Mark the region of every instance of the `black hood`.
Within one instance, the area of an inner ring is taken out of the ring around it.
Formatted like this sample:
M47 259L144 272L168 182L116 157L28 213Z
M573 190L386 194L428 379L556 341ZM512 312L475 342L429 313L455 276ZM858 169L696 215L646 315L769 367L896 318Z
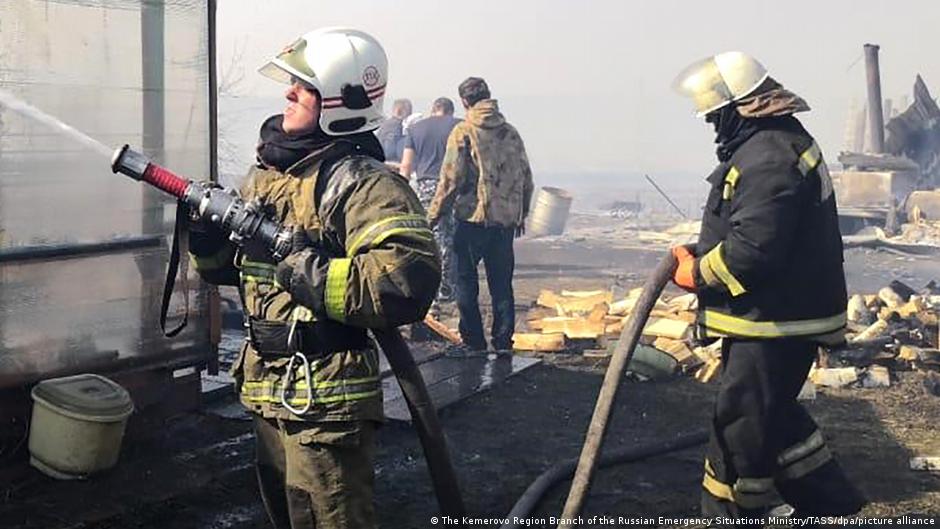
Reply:
M715 143L717 144L716 155L720 162L724 162L730 159L736 150L755 134L763 130L780 130L806 133L798 120L791 115L757 118L744 118L739 112L734 102L706 115L706 121L713 124L716 134Z
M259 142L257 148L257 161L262 166L284 172L301 160L318 151L324 151L334 145L345 155L355 153L366 155L381 161L385 160L381 145L371 131L343 136L329 136L319 126L313 131L297 134L288 134L282 130L283 114L277 114L267 119L261 126Z

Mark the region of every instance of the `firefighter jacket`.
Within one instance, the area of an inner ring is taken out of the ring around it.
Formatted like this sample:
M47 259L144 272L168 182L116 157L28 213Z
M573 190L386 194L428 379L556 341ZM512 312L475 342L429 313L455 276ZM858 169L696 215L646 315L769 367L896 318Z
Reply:
M843 341L847 300L843 266L842 245L832 184L819 147L795 118L779 119L779 125L758 131L741 145L726 162L719 164L707 179L711 187L704 211L702 229L695 250L696 259L694 271L699 300L698 329L700 337L725 336L762 339L785 337L806 337L825 343Z
M490 226L513 227L522 226L528 213L533 189L533 180L523 141L515 128L507 122L499 111L496 99L480 100L468 110L464 121L457 124L449 135L436 193L428 209L428 219L435 225L442 215L449 214L451 209L458 220Z
M357 154L340 140L306 157L283 172L258 167L252 170L241 192L245 201L258 200L267 215L286 226L300 227L330 255L321 315L297 303L275 280L275 263L269 254L248 244L237 250L229 243L211 252L190 250L198 273L209 282L240 285L250 333L232 373L240 385L240 399L248 409L267 418L298 419L317 421L348 420L379 420L383 419L380 372L377 354L366 335L366 328L390 328L422 319L437 292L440 275L440 254L427 224L424 211L407 182L373 158ZM309 361L309 381L301 362L292 363L286 356L299 349ZM293 408L310 407L301 417L282 406L282 398ZM295 336L304 337L298 342L284 339L296 320Z

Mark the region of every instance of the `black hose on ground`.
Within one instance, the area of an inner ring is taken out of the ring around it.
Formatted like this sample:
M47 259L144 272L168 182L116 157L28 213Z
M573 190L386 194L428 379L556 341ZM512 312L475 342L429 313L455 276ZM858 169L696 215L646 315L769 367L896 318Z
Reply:
M572 458L556 464L536 478L517 501L510 512L506 517L507 523L502 525L500 529L517 529L522 521L529 518L542 498L554 485L563 480L571 477L578 463L578 458ZM598 468L633 462L685 449L706 443L708 439L708 432L704 430L683 434L676 438L666 441L657 441L642 445L623 448L610 453L605 453L596 464Z
M661 261L648 279L614 350L601 387L567 500L560 518L559 529L569 527L567 521L575 519L579 514L589 490L593 474L606 431L609 418L623 374L633 356L634 350L650 314L664 287L673 275L677 265L676 259L670 251Z
M442 514L454 518L461 519L466 513L459 486L440 423L422 376L406 343L397 330L372 329L373 334L384 353L395 376L399 383L411 415L424 452L435 493Z

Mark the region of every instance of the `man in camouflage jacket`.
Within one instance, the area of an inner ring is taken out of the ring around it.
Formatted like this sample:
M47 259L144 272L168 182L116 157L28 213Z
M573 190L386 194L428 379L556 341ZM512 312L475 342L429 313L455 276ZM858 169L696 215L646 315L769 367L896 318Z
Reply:
M523 142L516 129L505 120L483 79L471 77L459 85L459 93L467 113L464 121L456 125L450 134L436 194L428 210L428 219L433 227L452 209L455 218L454 249L457 271L457 303L460 316L459 330L465 345L474 350L487 349L478 302L479 284L477 269L479 262L483 260L493 305L492 346L497 350L511 349L515 321L512 279L514 265L513 238L523 232L533 190L532 175Z

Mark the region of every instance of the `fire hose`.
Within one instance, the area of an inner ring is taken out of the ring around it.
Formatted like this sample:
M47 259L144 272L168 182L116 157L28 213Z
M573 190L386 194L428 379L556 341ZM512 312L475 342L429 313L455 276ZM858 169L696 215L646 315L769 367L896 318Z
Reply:
M610 415L622 377L633 356L634 351L651 312L663 289L673 275L677 262L670 252L661 261L648 279L612 354L596 403L595 408L577 464L574 459L561 462L552 467L537 478L520 498L506 517L507 523L500 529L514 529L520 526L517 522L529 516L545 493L556 483L574 474L571 488L558 527L567 529L579 515L589 491L595 468L630 462L685 449L705 443L709 437L706 431L689 432L667 441L659 441L616 451L599 457Z
M228 190L211 183L204 183L181 178L125 145L116 151L112 160L112 171L146 183L175 197L201 219L210 222L229 234L230 239L238 245L250 241L262 244L276 260L283 260L291 250L291 229L265 217L256 205L243 201L234 190ZM440 424L423 379L406 343L396 329L372 329L372 334L388 360L390 366L400 385L424 451L435 492L442 514L459 519L466 513L456 476Z

